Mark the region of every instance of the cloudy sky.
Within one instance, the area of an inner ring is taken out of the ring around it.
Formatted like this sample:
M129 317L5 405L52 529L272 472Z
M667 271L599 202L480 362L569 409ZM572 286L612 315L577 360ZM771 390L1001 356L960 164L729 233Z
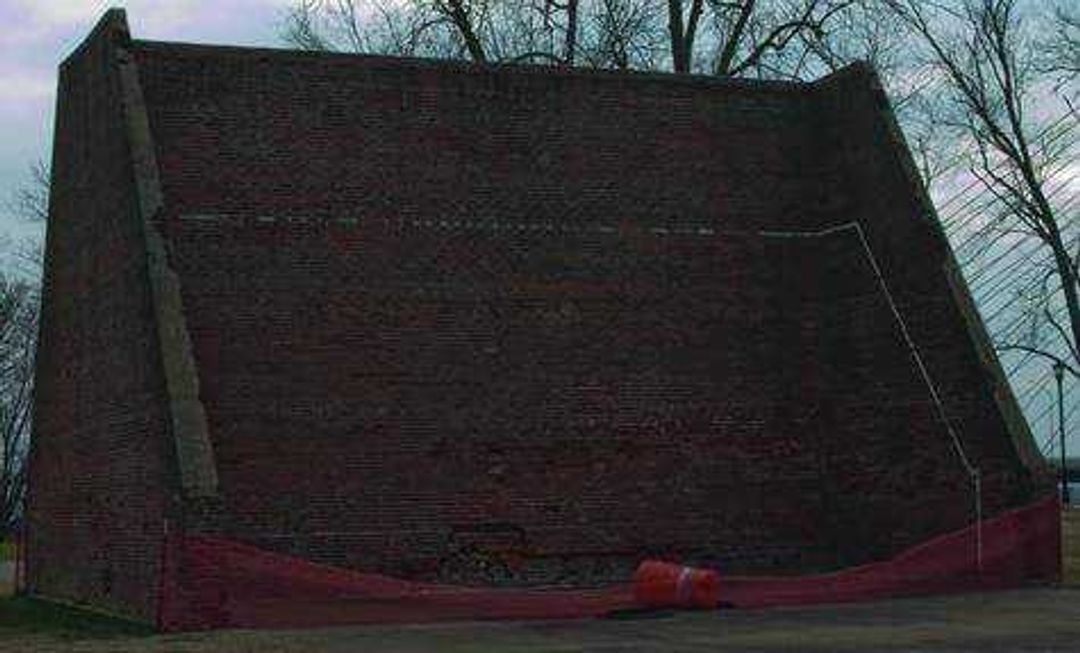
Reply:
M241 45L276 45L275 33L290 0L137 0L108 2L104 0L0 0L0 23L6 27L0 33L0 207L4 206L19 185L26 184L28 167L36 160L49 160L57 66L82 40L108 7L126 7L131 31L136 38ZM0 238L17 239L39 232L40 226L23 224L13 218L7 209L0 212Z

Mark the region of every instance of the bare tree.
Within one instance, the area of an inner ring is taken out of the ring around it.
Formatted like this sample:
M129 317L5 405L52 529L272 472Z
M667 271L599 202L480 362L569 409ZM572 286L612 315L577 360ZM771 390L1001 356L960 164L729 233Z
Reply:
M306 49L325 49L463 58L478 62L531 61L556 65L579 65L625 69L666 69L681 73L695 72L723 76L747 75L796 77L811 72L811 61L820 64L826 50L821 45L832 22L864 0L666 0L666 5L655 0L420 0L392 3L387 0L298 0L288 13L282 36L289 44ZM662 45L668 56L657 56Z
M564 42L563 63L570 66L575 65L576 61L577 47L579 27L578 14L580 4L579 0L567 0L561 5L553 0L549 4L554 8L565 12L566 16L566 25L564 29L565 37Z
M814 65L836 63L831 59L822 59L829 28L845 14L860 4L860 0L743 0L739 2L709 1L712 11L711 59L710 66L712 74L720 76L742 76L753 73L760 77L784 77L799 78L818 73Z
M445 18L454 27L470 57L474 61L482 63L488 59L485 49L480 37L480 33L486 26L487 14L490 8L487 0L431 0L431 6L435 13Z
M357 1L353 0L299 0L287 10L280 37L287 43L299 49L321 51L344 51L421 56L451 57L456 49L445 28L445 18L431 11L430 7L417 3L404 5L382 0Z
M681 73L689 72L692 68L692 60L696 34L705 6L705 0L692 0L687 14L684 20L684 0L668 0L667 5L669 38L673 71ZM745 3L749 7L754 4L752 0Z
M1034 111L1033 98L1039 92L1035 50L1023 22L1032 16L1018 11L1015 0L963 0L929 3L912 0L885 0L889 8L917 36L947 96L950 110L939 116L940 122L955 129L960 147L967 145L971 172L1003 209L990 226L997 230L1035 239L1048 251L1051 263L1036 284L1046 292L1038 311L1059 342L1055 345L1031 340L998 342L999 350L1019 350L1065 364L1073 374L1080 378L1080 298L1078 294L1078 266L1080 262L1080 241L1066 232L1071 221L1061 214L1048 189L1049 176L1064 151L1050 140L1054 130L1046 128L1053 118ZM1060 315L1053 308L1058 297L1063 309ZM1044 88L1038 97L1045 101L1050 91Z
M1062 75L1067 80L1074 79L1080 76L1080 9L1060 7L1054 12L1054 25L1047 43L1044 65L1048 71Z
M41 258L41 242L19 243L17 255L26 268L21 276L0 273L0 534L9 532L21 515L26 492L26 464L29 445L39 302L39 285ZM48 168L40 161L30 165L27 181L16 190L7 207L10 214L17 219L34 222L44 222L47 216L49 176Z
M13 192L6 201L0 202L0 206L9 217L20 223L44 225L47 219L49 186L49 169L43 161L37 159L28 166L25 179ZM39 237L26 237L18 240L4 239L0 244L0 250L11 257L5 261L14 267L14 272L32 284L39 284L43 260L43 240Z
M577 55L579 0L414 0L410 2L394 2L390 0L298 0L287 12L281 36L289 44L302 49L346 51L472 60L476 62L534 60L550 63L573 63Z
M586 4L586 28L583 34L582 65L597 68L652 70L661 68L667 49L667 35L662 24L664 8L654 0L600 0Z
M21 515L26 489L26 465L29 443L38 313L38 292L36 287L28 282L0 275L0 533L9 532Z
M15 190L10 206L12 214L18 219L45 222L47 215L48 205L49 172L48 168L43 161L37 160L28 167L28 177L24 184Z

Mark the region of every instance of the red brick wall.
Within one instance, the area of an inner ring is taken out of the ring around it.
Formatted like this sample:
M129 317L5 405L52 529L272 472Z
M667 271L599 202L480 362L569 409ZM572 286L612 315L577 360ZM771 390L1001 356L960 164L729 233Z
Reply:
M816 133L818 150L836 154L826 161L822 215L860 221L930 375L940 391L946 413L970 461L981 471L983 512L987 517L1054 489L1023 465L994 399L991 374L983 367L943 270L948 256L948 244L935 218L920 201L909 155L903 148L902 138L887 112L886 99L869 69L857 66L818 84L817 100L822 122ZM853 413L834 441L850 443L837 448L841 470L837 480L847 499L840 504L846 531L877 548L895 542L898 527L901 540L914 541L975 516L971 488L956 451L925 448L929 438L949 439L943 424L935 419L925 437L903 437L903 429L889 436L862 428L860 414L895 405L895 393L890 390L889 367L877 367L869 374L848 378L847 390L836 393L839 408ZM915 391L907 400L931 407L926 389ZM892 454L875 462L866 458L868 451L892 449ZM852 360L852 368L870 371L872 361L864 355L861 362ZM895 406L900 411L891 422L904 426L903 406ZM846 358L857 352L841 345L837 354ZM854 446L868 437L880 439L880 444ZM855 313L853 327L871 318ZM903 464L888 464L890 458Z
M156 602L159 547L165 503L163 449L167 424L162 409L162 388L131 168L112 50L103 28L61 68L54 150L52 188L39 353L28 516L28 580L31 593L81 603L147 620L152 619Z
M838 123L808 87L519 69L500 71L415 62L142 44L137 52L169 210L161 219L181 282L223 489L222 531L246 541L331 562L419 577L498 582L588 582L624 576L641 555L669 555L740 570L825 567L877 558L971 519L969 488L863 255L850 235L822 241L777 241L744 235L762 228L812 228L875 214L871 195L843 181L857 162L828 157ZM959 369L941 379L964 424L975 457L998 481L989 508L1000 510L1016 469L951 309L938 292L911 316L937 367L955 359ZM871 234L893 276L905 251L941 255L940 245L883 224ZM877 168L883 184L905 197L874 142L852 135L849 146ZM943 287L936 267L905 273L901 298Z

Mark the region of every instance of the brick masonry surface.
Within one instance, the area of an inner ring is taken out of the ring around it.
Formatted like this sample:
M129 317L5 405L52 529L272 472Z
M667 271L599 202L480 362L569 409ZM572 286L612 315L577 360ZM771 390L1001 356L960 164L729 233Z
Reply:
M223 486L224 529L245 540L326 561L416 577L534 582L589 581L624 577L642 555L664 555L744 570L832 567L881 557L973 518L971 487L856 239L850 233L815 242L752 238L757 229L810 229L861 218L946 398L951 418L984 471L986 510L996 512L1026 492L940 268L946 252L876 134L874 98L857 95L867 80L836 81L833 88L476 68L415 62L143 44L137 50L169 211L161 218L180 275Z
M757 83L662 75L625 75L123 41L137 64L165 200L156 215L140 216L108 38L98 35L64 66L59 104L30 508L30 585L37 591L151 618L163 522L317 560L416 579L471 583L588 585L626 579L641 557L662 556L742 572L821 570L879 559L975 519L972 486L854 230L816 238L780 238L759 231L812 231L857 220L943 399L946 416L981 475L985 517L1048 491L1038 475L1023 465L946 272L949 248L914 186L870 72L854 67L815 84ZM142 227L144 218L162 233L180 292L216 467L217 498L182 502Z
M139 217L112 42L93 37L61 67L39 352L28 517L28 587L35 594L87 604L147 621L154 618L162 535L170 480L166 447L167 421Z

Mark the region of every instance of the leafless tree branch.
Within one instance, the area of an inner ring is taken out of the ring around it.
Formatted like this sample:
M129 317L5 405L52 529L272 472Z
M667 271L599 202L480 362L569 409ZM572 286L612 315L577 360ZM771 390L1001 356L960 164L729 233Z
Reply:
M1074 367L1060 357L1050 352L1037 348L1024 345L1012 344L998 345L996 349L1003 352L1010 351L1020 351L1032 354L1051 361L1062 366L1066 370L1075 377L1080 379L1080 372Z

